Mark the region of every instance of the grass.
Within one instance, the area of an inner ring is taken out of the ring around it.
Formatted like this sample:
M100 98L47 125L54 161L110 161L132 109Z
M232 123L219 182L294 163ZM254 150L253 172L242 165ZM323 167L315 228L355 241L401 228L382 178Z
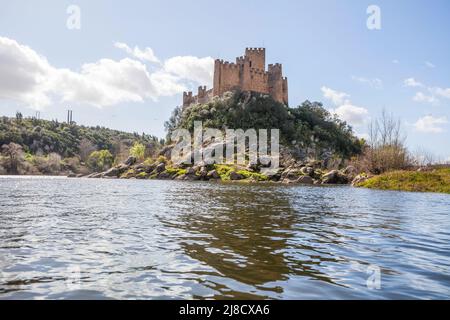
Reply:
M428 192L445 193L450 194L450 171L449 167L444 169L438 169L428 172L406 171L397 171L389 172L373 177L358 185L360 187L364 187L373 189L390 190L410 191L417 192Z
M268 181L269 179L268 177L262 174L248 171L246 170L240 170L236 172L246 178L244 179L248 179L256 181Z
M166 172L170 175L172 176L173 175L179 176L183 175L187 173L187 170L185 169L174 168L168 167L170 168L166 168Z
M225 181L230 180L230 174L234 169L230 166L229 165L215 164L214 167L217 172L222 180Z
M215 163L214 168L216 170L220 177L222 181L229 181L230 179L230 173L233 171L243 176L245 180L260 181L268 181L269 179L268 177L262 174L245 170L238 170L232 166L228 165L216 164Z

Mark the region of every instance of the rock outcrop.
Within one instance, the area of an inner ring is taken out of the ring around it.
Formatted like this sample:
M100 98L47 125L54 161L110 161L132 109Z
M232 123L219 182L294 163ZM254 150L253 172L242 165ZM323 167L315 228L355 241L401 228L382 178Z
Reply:
M137 163L136 157L129 157L122 163L104 172L91 174L86 178L104 178L112 179L116 178L127 179L166 179L193 181L223 180L238 181L242 180L251 181L269 181L287 184L304 184L308 185L331 184L348 184L352 182L355 185L367 178L363 175L358 175L357 169L353 166L348 166L342 170L334 170L328 171L324 170L324 161L318 160L303 161L299 160L287 149L283 148L280 153L280 166L278 170L267 170L270 165L270 160L250 164L246 166L209 165L202 163L194 166L190 165L177 165L172 163L165 155L170 155L171 146L167 146L162 150L158 159L153 161L149 160L142 163ZM213 147L210 145L202 148Z

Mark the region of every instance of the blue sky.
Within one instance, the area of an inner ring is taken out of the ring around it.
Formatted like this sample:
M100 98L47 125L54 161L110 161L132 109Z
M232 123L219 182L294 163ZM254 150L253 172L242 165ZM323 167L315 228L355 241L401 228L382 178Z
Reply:
M410 148L414 150L420 146L443 159L450 159L450 2L445 0L423 1L324 1L255 1L98 1L43 1L3 1L0 13L0 114L13 116L17 109L29 116L39 109L43 118L63 120L69 104L74 111L74 120L81 124L98 125L164 136L163 124L175 106L181 103L183 88L193 89L204 82L213 57L232 60L243 53L245 47L266 47L268 63L280 62L289 81L289 100L292 107L306 100L322 101L327 108L336 112L351 123L358 135L366 134L367 121L378 116L383 108L401 118ZM378 5L381 11L381 30L369 30L366 25L368 5ZM81 28L74 30L67 29L67 7L74 4L80 8ZM95 82L100 85L94 91L90 85Z

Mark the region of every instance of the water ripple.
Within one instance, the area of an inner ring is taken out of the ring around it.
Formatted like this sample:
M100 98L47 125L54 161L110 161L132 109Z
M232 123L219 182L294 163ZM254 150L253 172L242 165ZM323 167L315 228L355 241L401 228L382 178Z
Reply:
M0 299L145 299L359 299L429 299L450 298L450 199L448 195L377 191L344 187L316 187L206 183L186 183L170 181L137 181L18 177L0 177ZM370 289L366 284L374 269L380 271L380 289Z

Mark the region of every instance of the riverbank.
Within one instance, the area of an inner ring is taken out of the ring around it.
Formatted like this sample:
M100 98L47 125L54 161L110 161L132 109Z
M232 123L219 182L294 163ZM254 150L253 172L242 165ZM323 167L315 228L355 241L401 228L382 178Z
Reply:
M288 184L318 185L349 184L355 187L360 187L372 189L421 192L450 193L450 168L433 168L405 171L394 171L374 176L363 173L358 174L358 170L352 166L348 166L344 169L338 170L326 170L320 161L311 161L306 163L292 162L289 166L281 167L275 174L265 175L259 166L242 166L221 164L193 166L174 166L166 157L161 156L157 159L138 163L134 157L129 157L125 162L106 171L85 176L72 174L68 176L73 178L80 177L107 179L133 179L201 181L217 181L250 182L254 183L269 182Z
M433 169L429 171L397 171L389 172L369 178L365 180L354 184L355 186L373 189L405 191L420 192L426 192L445 193L450 194L450 168L443 168L439 169Z
M106 171L88 175L83 177L92 178L117 179L142 179L167 180L208 181L212 180L223 181L258 182L276 182L286 184L350 184L357 175L356 168L349 166L342 170L328 170L323 167L322 161L299 162L292 159L286 163L286 158L282 157L284 165L277 170L271 171L269 175L262 165L250 165L246 166L221 164L179 165L175 165L163 155L156 159L148 159L143 162L137 162L136 157L129 157L125 162L113 167ZM74 178L84 176L72 174L68 176Z

